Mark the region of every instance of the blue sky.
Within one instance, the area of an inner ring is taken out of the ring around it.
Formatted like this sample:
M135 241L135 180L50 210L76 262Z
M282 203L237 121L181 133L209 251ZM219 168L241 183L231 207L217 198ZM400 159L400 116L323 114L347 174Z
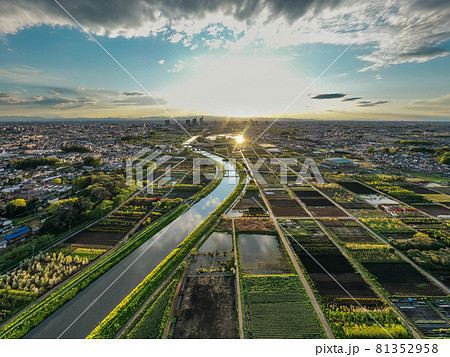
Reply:
M260 7L238 8L239 2L211 2L208 8L189 7L190 2L180 1L168 8L170 1L132 0L126 9L100 0L86 9L98 6L102 16L82 11L89 3L84 0L60 2L157 100L173 117L202 114L214 116L277 117L302 93L301 97L282 115L287 117L324 119L449 120L450 104L450 43L447 29L450 12L444 1L433 0L426 7L421 2L398 0L369 30L364 31L390 3L376 0L370 5L356 5L350 0L333 1L305 1L310 5L300 8L285 8L286 4L275 0L258 2ZM17 4L0 4L0 116L39 116L47 118L93 117L140 117L165 116L163 109L151 98L81 29L51 0L19 0ZM356 42L321 77L317 78L352 42ZM75 2L80 6L71 8Z

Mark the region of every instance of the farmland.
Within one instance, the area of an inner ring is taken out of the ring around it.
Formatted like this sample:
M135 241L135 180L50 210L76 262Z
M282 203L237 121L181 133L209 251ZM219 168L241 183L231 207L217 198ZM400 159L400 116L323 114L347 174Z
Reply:
M286 255L280 244L278 237L274 235L264 234L238 234L238 240L242 267L244 272L247 274L282 274L292 272Z
M443 299L423 298L415 299L411 301L405 299L394 299L395 304L422 333L425 337L440 338L446 338L450 337L450 317L448 311L448 307L450 302L448 298Z
M321 194L311 188L301 187L297 187L293 189L293 193L298 197L307 208L312 215L316 217L343 217L347 215L332 202L326 198Z
M337 338L365 339L390 338L410 338L411 336L409 332L401 322L391 308L382 306L378 307L363 307L350 305L350 306L343 305L339 306L331 305L326 308L326 316L331 321L333 330Z
M188 276L185 283L177 296L177 301L174 314L176 319L173 329L171 333L171 338L238 338L237 315L235 301L234 276L214 275L207 276Z
M269 275L265 276L243 276L243 286L249 323L247 331L249 338L324 338L324 333L311 306L303 287L298 277L293 275Z
M338 298L347 298L349 294L357 299L371 299L377 297L372 290L338 249L314 221L309 220L306 226L303 220L300 222L307 233L300 234L292 234L287 237L300 262L310 278L318 292L326 301L332 301Z

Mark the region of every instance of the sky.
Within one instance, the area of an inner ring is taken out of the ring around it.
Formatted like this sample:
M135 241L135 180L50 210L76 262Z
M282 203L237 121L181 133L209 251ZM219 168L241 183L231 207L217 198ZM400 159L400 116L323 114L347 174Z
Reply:
M19 118L107 118L180 117L200 115L220 117L248 117L316 119L379 120L450 120L450 3L446 0L382 0L366 1L344 0L196 0L16 0L0 2L0 119Z

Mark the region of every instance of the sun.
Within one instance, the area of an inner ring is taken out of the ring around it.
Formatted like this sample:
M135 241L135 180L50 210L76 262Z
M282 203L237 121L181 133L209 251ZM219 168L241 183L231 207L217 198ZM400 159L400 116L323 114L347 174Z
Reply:
M235 139L238 145L239 144L244 142L244 139L242 135L238 135L240 136L236 136Z

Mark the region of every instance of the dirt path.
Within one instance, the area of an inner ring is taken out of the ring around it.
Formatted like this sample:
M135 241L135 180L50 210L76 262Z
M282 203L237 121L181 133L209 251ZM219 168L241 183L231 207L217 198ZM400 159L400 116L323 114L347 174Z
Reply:
M239 324L239 331L240 339L244 339L244 333L243 318L242 309L241 292L239 272L239 268L237 252L236 237L235 226L235 222L233 217L232 222L232 229L234 253L235 269L236 283L237 305Z
M335 338L330 326L323 313L317 300L304 275L298 264L297 260L282 231L270 207L271 207L267 199L257 181L256 179L255 182L258 186L260 194L268 210L270 216L272 220L284 246L294 266L296 272L300 278L302 283L320 322L322 325L328 338L333 339ZM247 160L241 151L242 156L245 163L248 168L251 175L253 178L253 174Z

